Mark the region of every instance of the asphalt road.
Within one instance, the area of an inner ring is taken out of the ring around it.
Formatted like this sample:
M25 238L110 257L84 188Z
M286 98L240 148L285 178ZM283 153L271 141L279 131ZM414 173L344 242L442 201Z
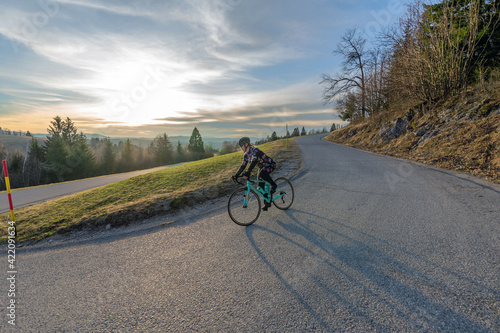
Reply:
M14 212L18 208L53 199L75 193L102 186L123 180L136 176L178 165L179 164L165 166L149 169L129 172L85 179L48 185L18 189L12 189L11 193L14 208ZM0 213L10 212L10 208L6 191L0 193Z
M245 228L232 223L227 214L225 198L204 204L171 216L148 221L130 227L104 231L96 235L82 235L18 249L16 260L16 331L31 332L333 332L500 332L500 204L500 186L471 177L320 141L320 136L298 138L303 158L303 168L292 178L296 191L296 202L286 213L271 207L254 225ZM8 297L7 250L2 248L0 286L0 332L8 331Z

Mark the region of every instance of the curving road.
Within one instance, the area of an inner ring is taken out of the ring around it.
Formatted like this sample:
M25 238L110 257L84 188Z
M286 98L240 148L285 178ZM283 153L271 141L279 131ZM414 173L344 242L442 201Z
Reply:
M12 199L14 207L14 211L19 208L41 202L72 194L124 180L129 178L148 173L175 166L180 164L175 164L173 165L164 166L148 169L116 174L60 183L19 189L14 189L11 191ZM10 211L8 199L6 191L0 193L0 214Z
M240 227L230 221L225 208L226 197L175 215L145 222L134 226L66 239L60 239L17 250L17 330L25 332L330 332L500 332L500 186L467 176L324 142L320 136L298 138L304 166L292 179L296 189L296 202L286 213L272 208L250 227ZM7 305L7 258L4 254L1 264L0 300ZM0 308L0 331L7 332L6 305Z

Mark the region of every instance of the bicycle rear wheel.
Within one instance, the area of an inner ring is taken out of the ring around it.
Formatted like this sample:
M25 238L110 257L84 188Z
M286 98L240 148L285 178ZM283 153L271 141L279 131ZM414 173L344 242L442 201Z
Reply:
M228 202L228 212L231 219L237 224L243 226L247 226L255 222L259 218L261 211L261 203L260 199L258 195L255 191L251 190L247 193L247 188L242 188L235 191L231 196Z
M282 177L275 180L277 187L276 191L272 197L277 197L273 202L275 206L279 209L284 210L288 209L292 204L294 200L294 189L291 183L288 179Z

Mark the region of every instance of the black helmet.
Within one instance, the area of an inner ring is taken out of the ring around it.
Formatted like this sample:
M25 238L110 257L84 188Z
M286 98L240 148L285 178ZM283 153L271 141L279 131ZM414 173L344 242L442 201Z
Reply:
M239 143L238 143L240 147L244 145L246 143L250 144L250 139L247 137L242 137L239 141Z

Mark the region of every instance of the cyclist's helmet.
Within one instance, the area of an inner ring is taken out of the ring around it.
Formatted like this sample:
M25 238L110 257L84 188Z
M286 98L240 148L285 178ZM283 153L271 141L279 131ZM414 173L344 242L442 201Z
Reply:
M247 137L242 137L239 141L239 146L241 147L246 143L250 144L250 139Z

